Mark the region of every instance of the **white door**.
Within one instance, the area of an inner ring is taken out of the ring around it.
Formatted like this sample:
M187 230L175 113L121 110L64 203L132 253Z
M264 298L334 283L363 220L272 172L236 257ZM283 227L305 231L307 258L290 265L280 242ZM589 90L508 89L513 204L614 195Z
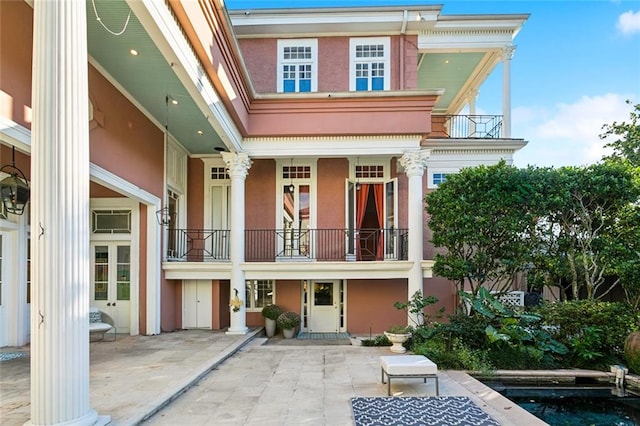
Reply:
M96 242L91 244L93 253L92 260L92 285L93 291L92 304L110 315L115 322L118 333L130 334L130 296L131 278L130 274L131 266L131 251L129 242Z
M310 304L309 332L316 332L333 333L339 331L340 305L340 293L338 281L315 281L312 288Z
M211 235L206 236L207 241L205 250L210 252L210 256L216 259L229 259L229 253L228 231L230 228L230 207L231 201L229 185L211 185L211 221L210 225Z
M212 285L210 280L185 280L183 283L183 328L188 329L198 328L211 329L212 325Z

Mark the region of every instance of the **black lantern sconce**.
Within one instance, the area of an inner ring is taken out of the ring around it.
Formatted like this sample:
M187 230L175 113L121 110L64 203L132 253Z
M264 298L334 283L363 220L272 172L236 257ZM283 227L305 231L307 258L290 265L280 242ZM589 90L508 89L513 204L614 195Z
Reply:
M295 185L293 183L293 158L291 158L290 162L289 173L290 183L288 187L288 191L291 193L294 193L295 189Z
M13 214L22 215L27 204L30 198L30 190L28 182L23 172L15 166L15 146L12 149L12 161L11 165L5 165L0 168L0 172L4 172L10 175L0 182L0 197L6 211Z
M156 211L156 215L157 219L159 225L164 226L169 226L171 222L171 213L168 206Z

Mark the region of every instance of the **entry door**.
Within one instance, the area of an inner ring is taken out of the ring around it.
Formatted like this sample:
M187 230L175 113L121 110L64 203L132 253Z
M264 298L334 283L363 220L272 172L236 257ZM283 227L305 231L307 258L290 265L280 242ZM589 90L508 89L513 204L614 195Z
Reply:
M309 332L339 332L339 318L340 314L339 305L339 281L314 281L311 296L311 310Z
M188 329L199 328L212 329L212 285L210 280L185 280L183 283L183 328Z
M92 244L93 291L92 304L110 315L116 324L117 332L129 334L130 330L130 289L131 279L130 275L131 255L129 242L97 242Z

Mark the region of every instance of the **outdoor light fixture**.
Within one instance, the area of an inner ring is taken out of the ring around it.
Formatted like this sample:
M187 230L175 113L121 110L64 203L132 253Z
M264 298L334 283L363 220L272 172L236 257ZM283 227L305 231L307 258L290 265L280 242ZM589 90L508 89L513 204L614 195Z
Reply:
M157 211L156 210L156 214L157 220L159 225L163 226L167 226L170 225L171 221L171 214L168 206L167 206Z
M0 182L0 195L3 204L7 212L18 215L22 215L30 197L30 190L28 182L23 172L15 166L15 146L12 149L12 161L11 165L5 165L0 168L0 172L4 172L10 175Z
M361 184L360 184L358 175L359 171L358 172L359 166L359 157L357 157L357 161L355 169L355 175L356 179L355 188L358 192L361 188Z
M291 157L290 163L289 174L290 180L290 184L288 187L289 192L292 193L294 192L295 188L295 187L292 180L293 178L293 169L292 162L293 164L293 160Z

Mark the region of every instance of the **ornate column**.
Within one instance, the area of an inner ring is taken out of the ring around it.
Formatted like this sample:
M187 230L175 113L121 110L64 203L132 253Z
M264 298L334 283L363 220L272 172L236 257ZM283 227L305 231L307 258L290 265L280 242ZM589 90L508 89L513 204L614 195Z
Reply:
M413 263L409 271L408 282L408 297L410 298L417 291L423 292L423 274L421 264L423 257L423 216L424 208L422 179L427 161L430 155L430 150L406 151L400 159L400 163L408 179L407 197L409 246L408 247L408 260ZM408 325L413 323L408 317Z
M511 60L515 51L515 46L508 46L503 51L502 57L503 71L503 131L502 136L505 138L511 138L511 86L510 82L511 78Z
M245 202L245 180L252 162L246 153L231 153L223 152L222 156L231 179L231 208L230 257L232 268L230 287L231 300L230 307L231 323L227 334L246 334L248 330L246 326L245 287L246 288L244 272L240 264L244 262Z
M31 290L31 425L91 425L109 423L110 417L100 417L89 405L89 340L90 264L89 227L89 139L87 33L85 0L52 1L34 0L34 18L32 96L33 117L31 155L31 251L32 255Z

